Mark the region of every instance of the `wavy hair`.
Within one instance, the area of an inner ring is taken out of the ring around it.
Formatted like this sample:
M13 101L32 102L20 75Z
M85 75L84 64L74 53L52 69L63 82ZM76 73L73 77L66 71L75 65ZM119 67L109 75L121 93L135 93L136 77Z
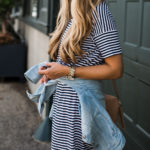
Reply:
M51 37L50 41L50 45L48 53L53 60L57 59L58 52L58 48L60 51L60 55L63 61L69 64L71 60L73 63L77 63L76 55L77 56L82 56L86 52L81 49L82 42L87 38L87 37L90 33L92 29L92 23L93 19L95 23L95 21L94 16L92 12L94 10L97 14L96 10L96 6L102 2L104 0L60 0L60 9L57 18L56 22L56 26L54 32L50 33L50 37ZM68 23L72 18L72 24L67 33L64 39L60 45L60 42L62 35L66 28Z

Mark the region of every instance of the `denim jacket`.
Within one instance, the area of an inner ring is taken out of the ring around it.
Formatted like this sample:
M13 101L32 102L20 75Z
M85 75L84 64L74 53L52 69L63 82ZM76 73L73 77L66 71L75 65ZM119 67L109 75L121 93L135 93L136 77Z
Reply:
M105 100L104 95L102 91L101 85L101 81L99 80L89 80L85 79L75 78L75 80L69 80L65 77L63 77L53 80L49 80L46 84L42 83L35 93L31 94L27 91L26 91L29 98L33 101L38 103L38 108L40 115L41 115L44 108L44 102L49 101L51 96L54 92L56 88L57 82L61 82L68 85L74 89L77 93L79 98L79 111L81 118L82 140L87 143L93 145L94 149L95 150L122 150L125 144L125 139L121 131L120 130L112 120L105 108ZM28 80L35 84L41 79L42 75L37 74L40 67L46 64L46 62L43 62L39 64L32 67L27 71L24 74L27 80ZM52 104L51 110L49 116L52 120L53 109L53 105Z

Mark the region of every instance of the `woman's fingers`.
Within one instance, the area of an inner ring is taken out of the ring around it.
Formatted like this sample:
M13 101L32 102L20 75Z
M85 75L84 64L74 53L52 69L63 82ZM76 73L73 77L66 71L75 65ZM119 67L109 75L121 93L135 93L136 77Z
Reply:
M39 71L37 72L41 75L45 74L46 70L44 67L40 67Z
M44 82L47 83L48 81L48 79L46 75L44 75Z
M43 76L40 80L40 84L41 84L45 81L44 80Z
M48 81L48 77L47 79L46 75L42 75L44 76L40 79L40 84L45 83L49 82Z
M45 64L49 67L50 67L55 63L53 62Z

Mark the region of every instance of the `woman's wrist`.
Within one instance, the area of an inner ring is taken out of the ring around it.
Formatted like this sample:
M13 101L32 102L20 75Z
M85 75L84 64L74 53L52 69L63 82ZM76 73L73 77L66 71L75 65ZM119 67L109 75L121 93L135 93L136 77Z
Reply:
M70 72L70 67L66 66L65 65L63 70L64 76L68 76Z
M71 67L65 66L64 72L64 76L65 76L70 80L74 80L75 76L76 67L75 66Z

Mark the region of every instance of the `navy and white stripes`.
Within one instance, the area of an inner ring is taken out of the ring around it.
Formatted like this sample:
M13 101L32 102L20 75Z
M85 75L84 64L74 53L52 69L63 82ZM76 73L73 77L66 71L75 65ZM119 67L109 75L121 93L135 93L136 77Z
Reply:
M94 17L95 15L96 23L93 28L94 30L92 34L99 34L107 32L107 31L116 30L116 26L115 21L109 9L108 5L104 2L103 1L102 5L98 5L96 8L98 15L98 17L97 17L95 12L93 10Z
M99 35L95 35L93 38L96 44L98 51L100 51L101 55L102 59L103 58L109 57L113 55L122 53L119 40L118 39L118 34L116 30L111 30L113 31L110 31L103 33Z
M78 96L76 92L70 87L66 85L59 82L57 85L56 90L53 101L54 103L53 117L52 132L52 144L51 146L52 150L93 150L92 145L82 142L81 123L80 116L78 108L79 102ZM121 54L122 52L115 23L111 13L106 3L104 1L103 3L99 5L96 7L98 14L98 18L96 18L96 23L93 27L91 33L83 43L82 45L82 49L86 51L88 53L83 58L77 57L78 61L78 63L74 65L79 66L88 66L99 65L104 63L104 58L106 58L117 54ZM61 42L62 42L65 37L66 34L72 23L71 19L62 37ZM67 64L63 62L60 56L60 54L58 54L57 61L64 65L70 66L71 64Z
M54 107L53 118L52 137L52 149L55 150L81 150L85 149L90 150L91 147L85 143L82 142L81 126L80 117L78 110L79 100L75 91L66 85L60 83L57 85L57 89L56 92L54 96Z

